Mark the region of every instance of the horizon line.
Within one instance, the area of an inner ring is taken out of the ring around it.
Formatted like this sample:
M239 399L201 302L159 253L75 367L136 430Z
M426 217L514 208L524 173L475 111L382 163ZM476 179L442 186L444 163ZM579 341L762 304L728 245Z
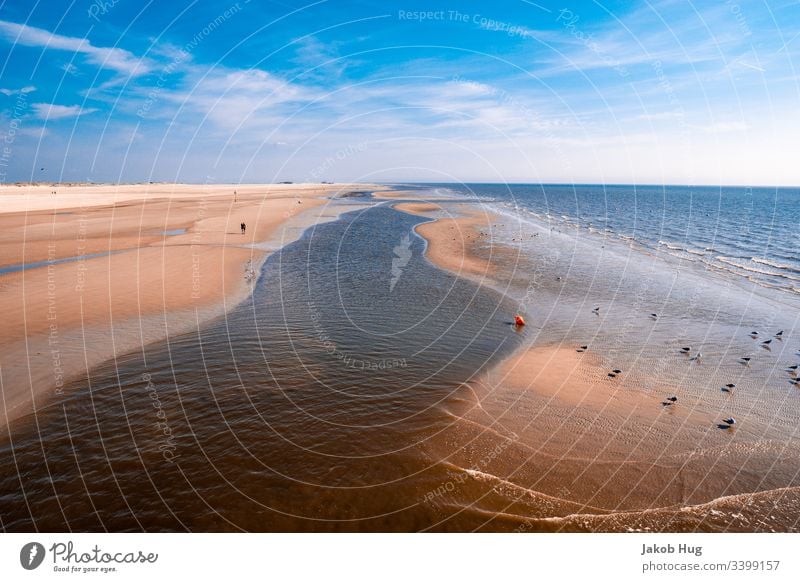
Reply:
M117 182L95 181L20 181L0 183L0 187L17 187L47 185L70 186L117 186L150 185L184 185L211 186L262 185L266 186L287 185L377 185L419 185L432 184L463 185L477 184L483 185L524 186L616 186L639 187L720 188L763 188L800 189L800 184L783 184L779 185L761 184L715 184L711 183L693 184L642 182L644 183L620 182L541 182L507 181L503 182L489 181L425 181L410 180L374 181L288 181L255 182L243 181L237 182L231 181L209 182L177 181L124 181Z

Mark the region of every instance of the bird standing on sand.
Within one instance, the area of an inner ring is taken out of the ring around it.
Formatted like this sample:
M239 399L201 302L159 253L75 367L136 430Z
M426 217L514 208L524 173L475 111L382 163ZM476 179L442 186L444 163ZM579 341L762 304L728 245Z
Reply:
M732 417L725 419L722 421L731 426L735 424L736 424L736 420Z
M782 337L782 336L784 332L785 331L781 330L775 334L775 337L778 338Z
M682 353L687 354L691 351L691 347L682 347L681 350Z
M594 313L599 314L600 307L596 307L592 310L593 312Z
M727 392L733 392L731 391L735 388L735 384L731 383L727 384L722 389L722 391Z

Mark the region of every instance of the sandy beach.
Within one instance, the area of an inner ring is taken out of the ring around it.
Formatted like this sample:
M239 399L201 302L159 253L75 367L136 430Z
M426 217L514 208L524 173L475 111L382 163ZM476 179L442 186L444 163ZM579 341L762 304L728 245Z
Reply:
M540 335L541 327L517 329L527 337L523 347L471 386L469 403L453 409L454 422L434 451L457 466L470 466L478 452L501 442L503 462L495 460L473 473L494 486L487 495L497 503L497 511L539 516L540 495L548 496L553 529L619 530L621 522L647 532L670 520L668 528L695 528L698 521L715 522L716 508L741 503L740 522L723 525L732 529L787 527L770 513L775 504L795 503L800 495L792 455L781 438L768 428L783 404L776 400L773 411L764 413L766 420L753 418L749 428L718 426L730 409L729 395L718 387L728 380L715 380L704 370L681 387L673 379L635 362L642 354L659 350L659 345L619 348L587 336L580 339L566 331L557 342ZM491 239L491 227L503 221L502 217L464 205L447 207L446 212L430 202L397 203L398 210L436 218L415 228L427 240L426 255L434 264L456 274L476 279L500 290L508 288L519 265L514 263L514 251ZM663 365L674 371L692 363L692 358L680 355L676 344L673 354L661 357ZM606 512L632 512L636 514L616 522ZM545 294L537 293L531 303L546 303ZM531 323L543 315L524 313ZM523 522L520 528L542 528ZM593 317L589 306L585 317Z
M719 317L712 301L742 301L737 286L722 300L724 280L684 268L674 282L671 263L551 220L524 220L501 205L434 189L364 196L365 186L198 187L154 185L155 191L90 192L88 196L41 193L16 198L18 212L2 213L4 315L8 323L0 365L8 418L37 411L12 423L2 452L9 468L0 481L0 498L19 490L18 474L29 475L24 490L51 488L55 493L29 496L35 507L6 506L8 529L94 529L99 522L119 531L674 531L796 531L795 519L783 509L800 505L794 439L796 390L787 371L796 343L789 324L757 313L764 334L786 328L769 349ZM74 477L80 470L97 476L89 492ZM114 500L92 512L94 498ZM526 326L514 326L516 314L526 317ZM42 197L60 202L49 210Z
M0 376L3 399L0 425L54 402L66 382L102 362L161 339L195 329L232 308L247 296L269 249L278 247L288 238L288 226L306 222L324 207L327 198L355 189L363 189L365 185L144 185L3 186L0 190L0 311L5 330L0 338ZM241 222L247 225L246 234L240 233Z

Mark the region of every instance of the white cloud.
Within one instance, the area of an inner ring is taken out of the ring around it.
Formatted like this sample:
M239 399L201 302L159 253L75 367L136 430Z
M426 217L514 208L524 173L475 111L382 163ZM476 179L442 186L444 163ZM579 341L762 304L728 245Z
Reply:
M295 57L293 61L302 67L300 74L305 77L316 78L323 78L330 80L331 76L337 79L343 76L349 63L353 62L349 59L342 59L338 49L338 43L323 43L313 37L306 37L297 41L297 47Z
M97 109L91 108L84 108L78 105L68 106L54 104L40 103L36 103L32 105L34 113L39 119L52 120L81 116L87 114L97 111Z
M2 20L0 20L0 36L15 44L27 46L58 50L63 50L83 54L89 62L106 69L110 69L129 76L137 76L148 72L152 67L147 60L138 58L128 51L118 48L107 48L94 46L86 39L55 34L43 29Z
M181 89L170 91L165 90L157 96L156 103L162 99L180 107L183 113L200 114L215 126L226 131L252 130L258 133L274 128L315 96L314 92L306 87L288 82L267 72L257 69L228 69L219 67L209 71L194 67L189 72Z
M21 94L26 94L35 91L37 87L31 86L26 86L20 89L14 89L0 88L0 93L7 96L11 96Z
M36 139L41 139L49 134L49 130L43 126L37 126L35 127L25 127L21 128L17 131L17 135L30 137Z

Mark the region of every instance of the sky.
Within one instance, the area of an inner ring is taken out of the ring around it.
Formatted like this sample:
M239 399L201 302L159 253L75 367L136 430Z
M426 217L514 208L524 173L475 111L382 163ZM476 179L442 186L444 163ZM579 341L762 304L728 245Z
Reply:
M135 0L0 0L0 182L43 181L242 183L286 181L584 183L800 185L800 87L795 61L800 65L800 2L787 0L653 1L401 1Z

